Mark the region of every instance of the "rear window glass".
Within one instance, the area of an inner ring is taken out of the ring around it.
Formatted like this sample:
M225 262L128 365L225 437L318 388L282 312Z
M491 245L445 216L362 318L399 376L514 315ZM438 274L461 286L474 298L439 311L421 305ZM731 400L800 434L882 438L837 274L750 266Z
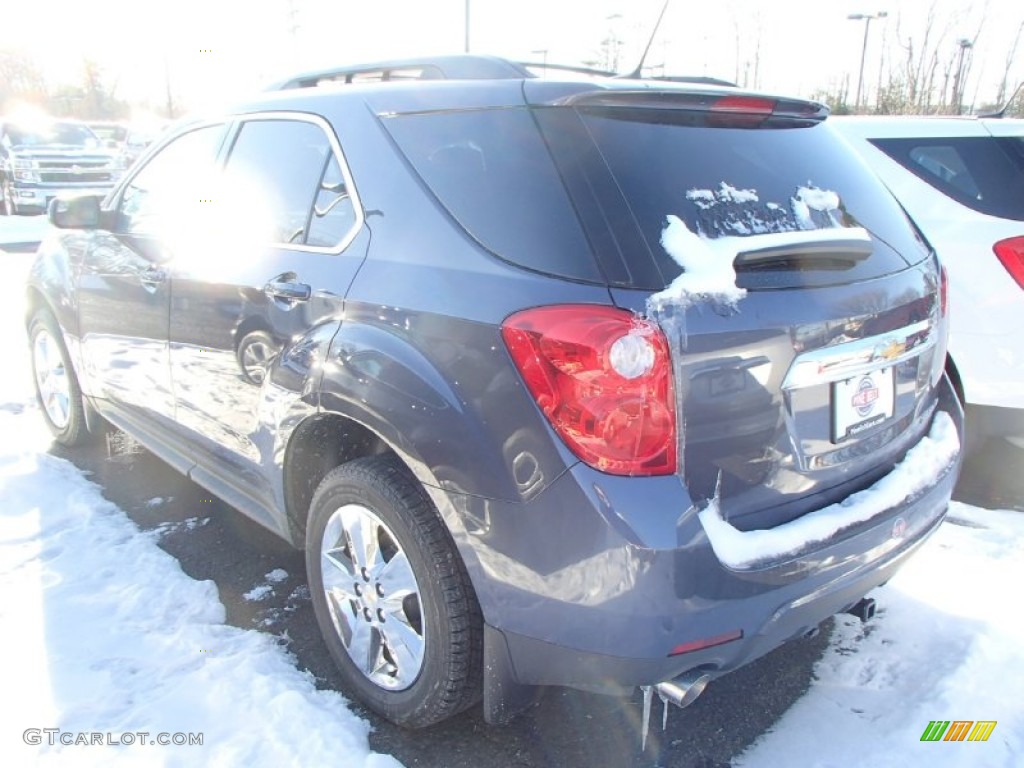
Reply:
M681 271L659 242L668 216L676 216L693 232L706 238L733 237L839 228L864 228L872 238L870 256L836 260L779 259L756 274L738 273L738 285L749 288L823 284L868 278L899 270L925 257L928 253L895 200L823 123L812 126L747 128L708 126L678 110L588 109L578 114L607 164L661 274L657 279L643 273L637 264L626 265L634 274L634 281L659 288Z
M413 166L443 205L468 232L499 257L528 268L570 278L652 290L664 288L682 270L660 243L671 216L681 219L692 232L710 238L858 227L872 235L869 251L846 258L787 256L742 269L737 281L744 288L820 285L870 278L902 269L928 255L895 200L824 124L807 127L737 128L710 125L681 110L559 106L530 109L490 109L400 115L385 119L386 125Z
M871 142L896 161L945 195L978 212L1002 218L1024 221L1024 137L964 137L960 138L910 139L876 139Z
M481 110L403 115L385 119L386 126L420 176L453 218L484 247L499 257L525 268L578 280L597 282L603 280L568 196L530 113L524 109Z

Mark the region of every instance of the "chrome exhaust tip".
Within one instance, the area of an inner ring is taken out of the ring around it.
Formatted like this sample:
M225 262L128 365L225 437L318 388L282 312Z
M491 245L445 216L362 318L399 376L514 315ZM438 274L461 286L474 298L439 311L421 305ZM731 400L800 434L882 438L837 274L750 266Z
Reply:
M694 702L702 693L712 678L708 672L690 671L672 680L648 686L641 686L643 697L643 708L641 726L641 750L645 750L649 726L652 702L655 692L663 703L662 729L666 730L669 704L673 704L680 708L688 706Z
M703 692L711 679L710 675L705 672L691 671L673 680L655 684L654 689L664 701L670 702L681 708L688 706L694 702Z

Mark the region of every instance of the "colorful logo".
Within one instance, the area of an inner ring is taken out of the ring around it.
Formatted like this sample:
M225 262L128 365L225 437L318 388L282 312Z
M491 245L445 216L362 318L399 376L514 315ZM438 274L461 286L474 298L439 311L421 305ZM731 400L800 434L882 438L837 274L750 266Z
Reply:
M865 375L858 384L857 389L852 398L851 403L861 417L865 417L869 415L873 409L875 403L879 398L880 394L879 390L875 385L871 377Z
M997 721L930 721L919 741L987 741L995 728Z

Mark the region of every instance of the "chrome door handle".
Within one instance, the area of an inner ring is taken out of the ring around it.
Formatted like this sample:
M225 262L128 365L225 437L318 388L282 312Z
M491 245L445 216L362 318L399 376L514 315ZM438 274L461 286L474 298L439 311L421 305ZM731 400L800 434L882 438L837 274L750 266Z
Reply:
M285 274L277 277L268 282L263 289L266 296L270 298L292 302L299 302L308 300L311 295L311 287L307 284L299 282L294 274Z
M167 277L166 271L157 267L151 266L139 274L139 279L143 287L151 293L156 291L160 284L166 281Z

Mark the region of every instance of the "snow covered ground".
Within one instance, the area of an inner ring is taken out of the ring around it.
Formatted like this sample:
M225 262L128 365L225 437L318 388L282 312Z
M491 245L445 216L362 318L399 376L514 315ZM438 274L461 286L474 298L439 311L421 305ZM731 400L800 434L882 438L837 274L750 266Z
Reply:
M272 636L226 625L215 585L186 577L175 560L157 546L158 534L141 532L76 466L47 454L49 439L33 400L16 292L14 301L0 302L0 340L6 353L0 383L0 614L5 632L0 674L4 690L0 707L0 765L141 765L234 766L335 765L383 768L399 764L391 757L370 752L367 742L368 724L351 713L339 693L319 691ZM954 504L949 520L889 585L875 592L881 611L865 626L850 617L840 617L809 692L736 762L743 766L1014 766L1024 764L1024 623L1020 593L1024 580L1024 514ZM932 720L985 720L997 723L987 742L920 742ZM57 728L66 734L132 734L132 745L52 745L44 728ZM203 745L150 745L161 734L203 734ZM284 572L271 571L260 591L275 589ZM0 254L6 265L25 265L28 257ZM25 744L26 729L39 729L38 744ZM494 755L494 765L504 765L506 756Z
M881 611L865 626L852 617L838 618L828 651L815 668L816 679L808 693L764 736L736 762L741 766L873 766L962 766L969 768L1024 765L1024 616L1020 594L1024 579L1024 512L986 510L954 502L946 522L889 584L873 592ZM920 742L926 727L930 721L997 721L988 742Z
M2 224L2 232L0 232L0 247L36 242L40 240L50 228L47 217L43 214L33 216L22 216L4 217Z

